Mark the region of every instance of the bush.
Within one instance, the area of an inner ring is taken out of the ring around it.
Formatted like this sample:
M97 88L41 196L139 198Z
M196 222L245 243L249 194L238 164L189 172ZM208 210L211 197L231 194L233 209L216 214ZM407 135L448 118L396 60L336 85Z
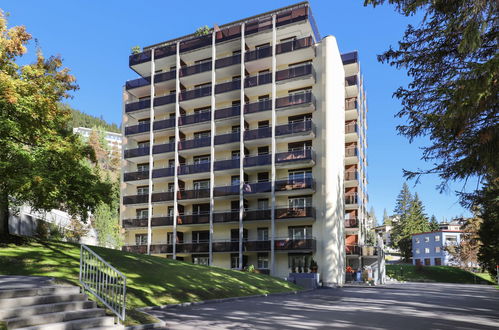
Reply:
M138 46L133 46L131 49L131 54L134 55L132 54L137 54L141 52L141 50L140 46L136 45Z
M41 239L48 239L49 235L49 227L48 223L42 220L36 220L37 224L36 231L36 236Z

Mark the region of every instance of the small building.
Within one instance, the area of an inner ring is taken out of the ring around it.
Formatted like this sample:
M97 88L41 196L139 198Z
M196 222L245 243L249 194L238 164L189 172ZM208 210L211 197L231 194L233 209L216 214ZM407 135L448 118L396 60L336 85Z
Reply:
M108 131L105 131L105 135L104 138L106 141L110 149L116 149L121 152L122 146L122 134ZM93 129L92 128L82 127L75 127L74 129L73 127L73 133L81 135L84 139L88 139Z
M445 249L446 246L451 245L456 245L460 244L462 230L440 230L438 231L420 233L412 235L412 245L413 265L427 265L425 266L433 265L451 265L449 258L449 254Z

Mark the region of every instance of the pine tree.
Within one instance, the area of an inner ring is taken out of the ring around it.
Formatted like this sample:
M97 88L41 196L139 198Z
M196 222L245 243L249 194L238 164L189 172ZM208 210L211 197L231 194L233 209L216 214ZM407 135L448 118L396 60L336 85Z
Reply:
M383 214L383 225L388 226L392 225L392 221L390 217L389 217L386 209L385 207Z
M430 231L438 231L439 229L439 224L435 216L436 215L432 215L430 221L429 226L430 224Z
M376 226L377 226L377 219L375 213L374 207L371 206L371 208L369 212L369 226L372 228Z
M394 211L395 214L400 216L401 217L405 216L408 212L413 198L409 189L408 183L404 182L402 189L398 196L396 201L396 205Z

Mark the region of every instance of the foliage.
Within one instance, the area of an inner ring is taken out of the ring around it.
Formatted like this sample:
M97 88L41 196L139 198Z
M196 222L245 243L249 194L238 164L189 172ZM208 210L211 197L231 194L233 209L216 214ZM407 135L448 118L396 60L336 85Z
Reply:
M446 245L445 249L449 254L451 262L464 269L470 270L477 267L478 261L478 253L481 243L478 233L482 220L482 219L477 216L469 218L461 228L462 232L459 244Z
M464 284L493 284L495 283L489 280L481 274L476 274L456 267L444 266L424 266L418 267L408 264L386 264L386 275L400 281L423 282L461 283Z
M141 47L137 45L132 47L131 48L131 53L132 55L137 54L139 54L141 51Z
M255 266L253 264L249 264L251 265L248 265L246 269L248 271L246 272L255 273L256 271Z
M371 229L366 232L366 237L365 241L366 245L371 246L377 246L376 233L374 229Z
M94 220L93 225L97 232L99 245L101 246L113 248L120 248L123 244L123 239L121 233L121 229L119 225L119 217L117 209L111 207L107 204L103 203L100 203L97 208L94 214Z
M107 199L111 186L100 179L90 164L94 157L92 150L81 142L68 127L71 116L71 112L59 107L59 103L70 96L70 92L78 88L73 77L67 68L62 68L62 60L58 57L45 58L39 49L35 63L19 66L15 61L26 52L26 46L32 36L21 26L7 28L7 21L0 11L0 178L0 233L8 231L9 206L13 204L27 204L38 210L62 209L73 215L80 215L84 221L89 212L94 210L99 202Z
M388 226L392 225L392 220L388 215L386 208L385 207L383 214L383 225Z
M432 215L431 219L430 217L429 228L430 226L429 231L438 231L440 227L439 228L439 224L435 216L436 215Z
M87 235L89 231L89 230L79 219L72 217L66 231L65 232L64 236L68 241L73 242L80 242L81 238Z
M374 207L371 206L371 208L368 215L369 222L370 228L376 227L377 225L377 220L375 212Z
M66 110L71 111L71 115L70 126L73 128L77 127L96 128L105 130L110 132L121 133L121 129L114 123L110 124L105 121L102 117L98 118L82 112L78 110L72 108L65 104L61 105L61 107Z
M460 193L461 204L470 208L477 207L482 209L483 228L479 231L483 244L480 257L491 272L499 261L499 217L497 211L499 207L499 158L496 153L499 148L499 108L497 102L499 76L498 27L498 2L486 0L463 0L457 1L435 0L365 0L364 5L378 5L387 2L395 5L397 11L406 16L422 11L424 15L421 23L416 27L409 25L397 49L390 49L377 57L379 61L406 70L412 80L407 87L400 87L393 95L402 101L402 108L397 116L407 120L406 124L398 126L398 131L412 142L415 138L423 136L429 137L430 144L423 148L422 159L433 164L430 169L404 172L407 177L414 178L426 173L437 173L442 180L440 190L445 189L448 180L466 180L475 176L480 184L469 194Z
M200 36L207 35L211 33L211 29L206 25L198 28L197 27L195 34L196 36Z

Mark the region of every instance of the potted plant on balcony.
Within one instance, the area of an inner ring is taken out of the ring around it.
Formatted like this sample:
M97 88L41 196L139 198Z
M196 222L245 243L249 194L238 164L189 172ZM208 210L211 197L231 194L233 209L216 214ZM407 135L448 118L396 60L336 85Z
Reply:
M352 282L354 279L354 271L352 267L351 266L347 266L346 269L346 281L348 282Z
M318 265L316 261L313 258L310 263L310 271L313 273L317 273L318 269Z

